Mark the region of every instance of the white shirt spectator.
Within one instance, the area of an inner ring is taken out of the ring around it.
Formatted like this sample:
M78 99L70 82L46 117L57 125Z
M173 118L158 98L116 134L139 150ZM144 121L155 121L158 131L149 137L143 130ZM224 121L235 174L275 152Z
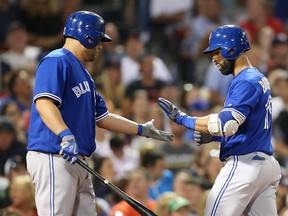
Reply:
M140 68L140 64L136 61L126 55L121 60L121 68L122 80L125 85L127 85L134 81L139 80L141 77ZM155 57L153 61L153 67L154 69L153 74L155 78L165 82L169 82L172 80L172 76L168 68L164 62L163 61L163 60L158 57Z

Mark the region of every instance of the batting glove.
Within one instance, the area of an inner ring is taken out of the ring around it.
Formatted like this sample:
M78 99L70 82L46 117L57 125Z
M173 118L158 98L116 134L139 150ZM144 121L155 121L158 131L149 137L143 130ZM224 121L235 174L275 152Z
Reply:
M209 134L199 133L201 132L195 131L194 132L194 141L200 145L210 143L214 141L219 142L221 141L221 137L217 136L213 136Z
M147 122L144 124L138 124L138 132L137 134L141 136L146 136L144 137L156 139L162 141L168 142L173 140L173 134L172 134L169 132L158 130L154 127L154 123L155 121L153 118L151 121Z
M77 160L78 156L78 146L77 144L74 136L70 130L63 130L59 135L60 139L62 140L60 146L61 144L61 149L59 153L61 156L71 164L75 164Z
M165 113L170 119L178 124L182 124L183 119L184 119L188 116L185 113L180 111L174 104L169 101L165 99L160 97L159 99L158 97L158 104L162 109Z

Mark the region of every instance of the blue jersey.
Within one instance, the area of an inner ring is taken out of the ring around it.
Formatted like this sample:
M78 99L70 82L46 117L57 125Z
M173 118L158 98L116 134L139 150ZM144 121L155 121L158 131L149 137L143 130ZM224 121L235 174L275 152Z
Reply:
M221 143L220 160L224 161L227 156L234 155L244 155L252 152L259 151L272 155L272 146L271 142L272 128L272 109L270 89L268 81L263 74L256 69L251 67L243 70L233 78L229 87L223 111L235 111L243 118L244 122L239 128L235 135L228 137L222 137Z
M96 148L95 137L95 129L96 121L102 119L109 114L103 99L96 91L94 83L89 74L78 59L69 51L63 48L51 52L40 62L36 71L36 79L30 121L30 125L27 149L42 152L58 154L60 150L60 144L61 140L47 127L40 117L35 105L35 101L39 98L43 97L47 97L55 100L64 121L74 135L79 148L79 154L90 156Z

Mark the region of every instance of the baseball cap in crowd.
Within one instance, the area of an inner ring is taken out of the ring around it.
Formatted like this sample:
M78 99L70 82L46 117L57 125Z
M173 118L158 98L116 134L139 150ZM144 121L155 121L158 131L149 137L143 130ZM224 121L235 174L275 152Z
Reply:
M26 173L26 161L24 157L20 155L15 155L11 157L5 162L4 168L4 172L5 176L9 176L13 171L24 173Z
M288 38L287 34L283 33L279 33L278 35L277 33L272 41L272 45L276 45L287 44L288 42Z
M186 199L180 196L178 196L174 198L169 201L168 206L168 210L169 212L173 212L177 211L182 208L189 208L190 204L189 206L189 201Z
M13 124L9 118L4 116L0 116L0 133L3 132L10 132L14 134L16 133L15 128Z
M189 105L188 109L191 113L192 111L195 112L206 111L210 109L211 107L210 103L207 100L199 98L197 98Z
M278 81L281 80L288 80L288 71L285 70L280 68L279 68L276 69L271 71L268 76L268 80L271 87L272 88L276 86Z
M25 26L19 21L14 21L12 22L11 22L8 28L7 33L8 34L17 30L26 30Z

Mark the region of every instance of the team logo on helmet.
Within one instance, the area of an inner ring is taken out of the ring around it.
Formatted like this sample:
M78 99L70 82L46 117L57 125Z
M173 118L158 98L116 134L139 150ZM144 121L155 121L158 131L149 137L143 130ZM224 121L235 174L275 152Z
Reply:
M210 44L210 40L212 39L212 33L211 32L209 36L208 40L209 38L209 42Z

